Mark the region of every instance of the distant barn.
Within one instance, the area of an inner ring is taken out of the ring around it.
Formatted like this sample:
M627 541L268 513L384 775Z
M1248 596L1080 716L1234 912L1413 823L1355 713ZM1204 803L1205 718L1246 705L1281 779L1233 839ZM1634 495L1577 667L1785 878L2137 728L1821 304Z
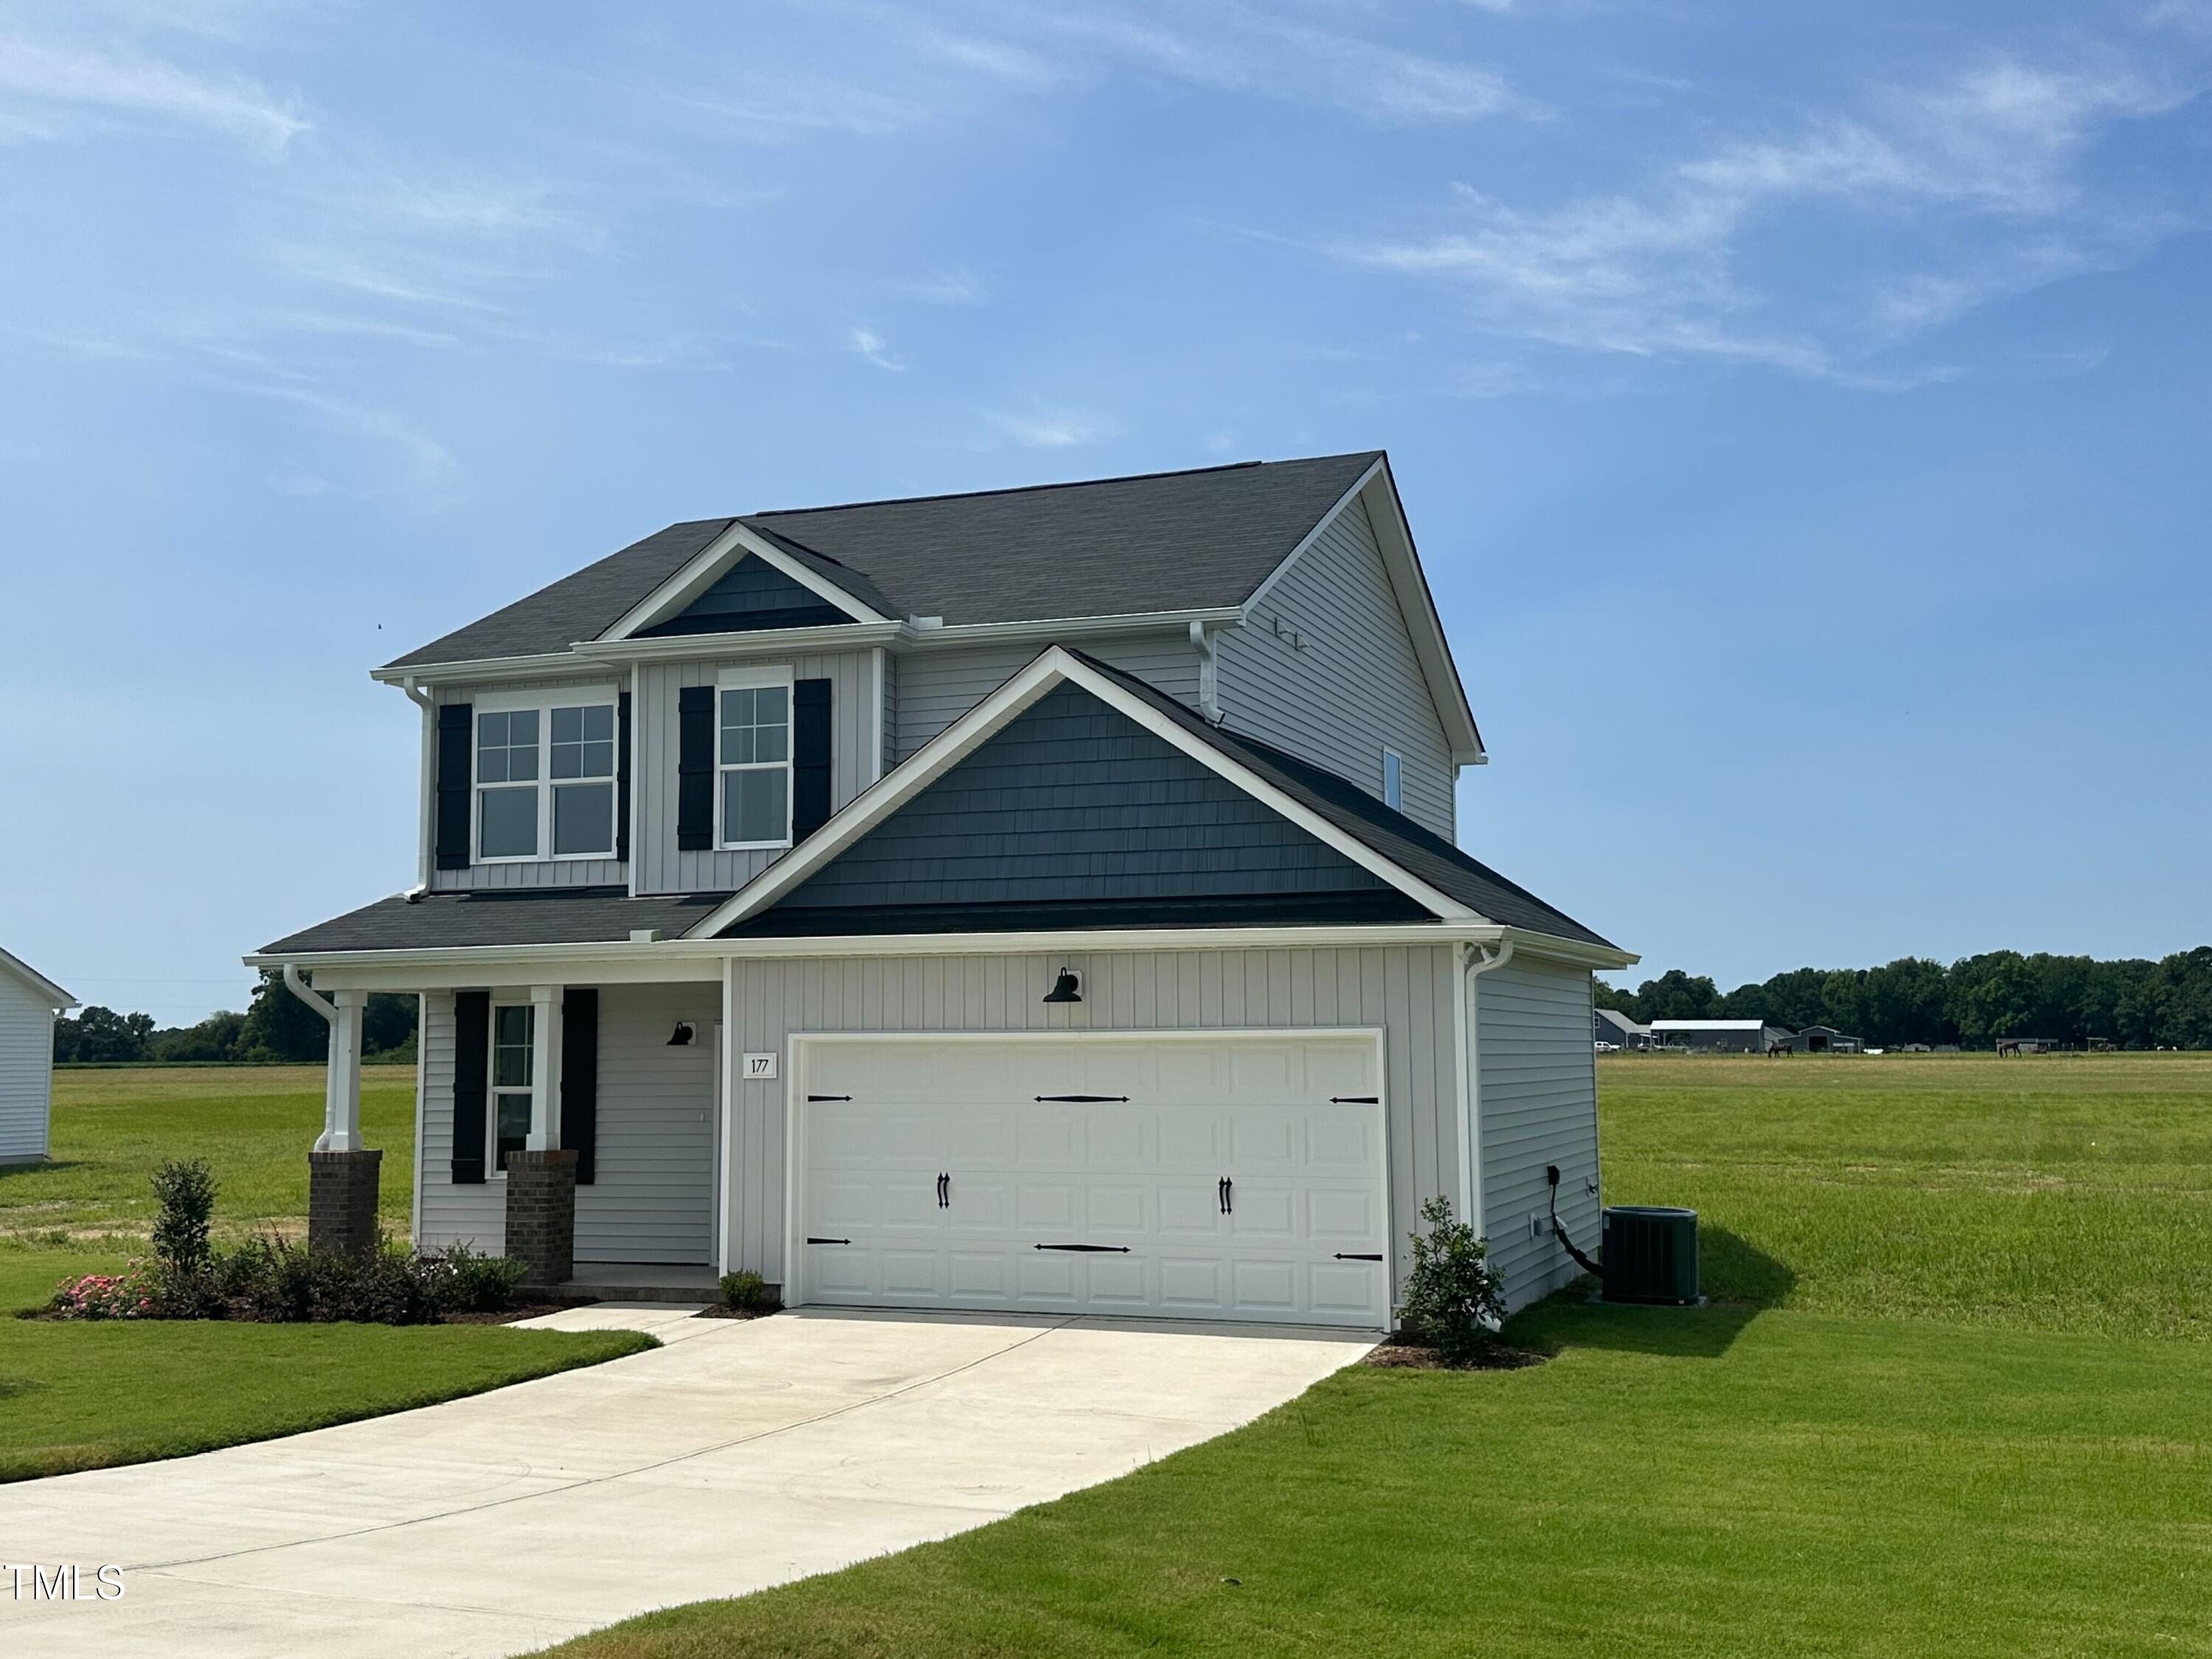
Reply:
M1806 1027L1798 1031L1791 1044L1795 1052L1813 1053L1856 1054L1863 1052L1866 1046L1863 1038L1847 1035L1831 1026L1816 1024Z
M1649 1029L1617 1010L1597 1008L1593 1010L1593 1039L1595 1043L1610 1044L1625 1050L1648 1048L1652 1040Z
M1787 1045L1794 1041L1794 1032L1759 1019L1654 1019L1649 1028L1653 1043L1698 1052L1725 1052L1763 1054L1777 1043Z

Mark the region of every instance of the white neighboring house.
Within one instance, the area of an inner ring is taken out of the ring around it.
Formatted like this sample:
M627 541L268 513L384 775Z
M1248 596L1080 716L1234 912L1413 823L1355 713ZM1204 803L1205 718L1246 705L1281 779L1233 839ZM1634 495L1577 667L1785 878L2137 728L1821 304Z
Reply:
M4 950L0 950L0 1165L41 1162L48 1154L54 1019L61 1011L78 1005L76 998Z

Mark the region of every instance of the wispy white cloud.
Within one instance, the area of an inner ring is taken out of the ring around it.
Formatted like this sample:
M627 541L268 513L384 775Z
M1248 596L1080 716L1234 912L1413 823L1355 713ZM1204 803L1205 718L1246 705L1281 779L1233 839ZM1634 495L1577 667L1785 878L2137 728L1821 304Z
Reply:
M233 380L231 389L295 407L317 423L349 440L365 440L389 458L386 464L365 467L352 481L340 482L304 468L287 468L272 477L271 484L284 493L406 499L417 507L434 507L451 499L464 482L461 466L445 447L401 416L307 387L251 380Z
M1641 192L1577 198L1550 209L1519 210L1469 186L1456 186L1450 222L1419 235L1340 240L1331 250L1352 263L1449 283L1485 330L1582 351L1754 362L1798 374L1883 386L1925 378L1933 371L1869 372L1865 354L1953 319L1991 299L2134 257L2179 222L2167 216L2092 198L2077 175L2080 155L2113 122L2162 113L2184 100L2185 90L2114 61L2056 70L1998 60L1934 85L1880 94L1862 115L1815 117L1789 135L1741 139L1671 167ZM1765 228L1781 214L1874 214L1909 246L1841 272L1779 270L1757 281L1746 274ZM1923 245L1908 234L1932 224L1946 234Z
M1020 410L987 411L988 423L1006 439L1023 447L1054 448L1078 447L1095 443L1117 434L1122 429L1117 422L1093 411L1032 403Z
M906 299L933 305L957 307L981 304L988 295L988 288L982 279L965 265L957 264L940 268L921 278L890 282L884 285L887 292Z
M229 134L279 153L310 125L295 106L244 77L198 76L159 58L122 56L78 45L15 36L0 38L0 93L32 104L163 118Z
M877 368L891 372L902 372L907 365L890 356L885 340L872 330L860 325L854 325L848 330L847 349Z

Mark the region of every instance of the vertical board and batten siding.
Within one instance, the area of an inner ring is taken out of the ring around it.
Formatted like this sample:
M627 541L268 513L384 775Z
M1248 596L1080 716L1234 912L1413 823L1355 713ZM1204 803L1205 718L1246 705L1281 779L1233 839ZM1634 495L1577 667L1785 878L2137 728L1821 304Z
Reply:
M1529 1216L1547 1217L1550 1201L1546 1165L1559 1166L1559 1218L1586 1254L1597 1250L1601 1197L1589 1194L1584 1182L1600 1178L1589 971L1522 957L1475 979L1474 988L1486 1226L1494 1259L1504 1273L1509 1304L1516 1309L1571 1281L1580 1270L1553 1237L1532 1237Z
M687 686L714 686L721 669L765 666L760 661L699 660L641 665L634 705L635 725L633 770L637 784L632 851L638 862L638 893L735 891L781 855L781 849L747 851L681 851L678 845L678 691ZM787 660L795 679L827 678L832 682L831 810L840 810L878 776L875 676L872 652L865 651L797 654Z
M773 1052L783 1059L787 1077L774 1082L736 1081L725 1161L728 1268L750 1268L780 1284L785 1273L788 1038L797 1033L1289 1029L1305 1027L1379 1027L1383 1030L1393 1255L1401 1278L1408 1262L1406 1242L1424 1198L1457 1190L1455 998L1460 974L1449 945L1348 949L1275 949L1034 955L733 960L729 1011L732 1052ZM1081 1004L1047 1007L1039 1000L1063 966L1083 975Z
M1226 729L1256 738L1335 772L1381 798L1382 748L1395 750L1402 757L1401 811L1447 841L1455 838L1455 777L1449 744L1417 658L1364 504L1356 499L1340 512L1261 599L1249 623L1220 631L1217 642L1218 694Z
M901 762L1006 682L1042 652L1042 646L1030 644L925 649L907 654L899 664L895 751ZM1199 696L1199 659L1185 635L1163 634L1143 637L1072 641L1075 647L1134 676L1194 708Z
M49 1149L54 1008L10 972L0 973L0 1164L45 1158Z
M713 1249L712 1196L715 1054L713 1030L720 1009L719 987L712 984L665 984L601 988L595 1183L577 1188L575 1253L578 1261L704 1264ZM501 1178L457 1186L451 1180L454 1051L453 994L435 990L422 996L417 1243L430 1248L465 1242L491 1252L503 1249L505 1185ZM667 1039L678 1019L693 1021L698 1035L692 1045L670 1048Z
M716 1050L712 1032L720 1017L720 988L713 984L605 986L599 992L599 1051L595 1182L577 1188L574 1253L578 1261L706 1265L711 1255ZM672 1047L668 1040L678 1020L691 1021L697 1033L692 1044Z
M489 890L621 885L628 882L627 864L611 858L470 864L461 870L433 869L433 890ZM582 679L563 678L502 682L495 685L448 686L433 689L434 700L440 707L453 703L472 704L488 693L542 692L555 694L578 689L603 689L611 684L620 690L625 671L611 668L599 675ZM469 805L472 836L477 804L472 792ZM540 732L540 765L544 764L546 733ZM435 743L434 732L424 740ZM471 732L471 749L474 754L475 738Z

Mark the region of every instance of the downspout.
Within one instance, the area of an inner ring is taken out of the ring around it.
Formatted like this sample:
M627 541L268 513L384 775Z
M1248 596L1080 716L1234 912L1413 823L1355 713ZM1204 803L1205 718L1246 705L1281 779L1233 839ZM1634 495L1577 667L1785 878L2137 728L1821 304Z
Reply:
M319 1016L329 1025L335 1026L337 1010L331 1002L314 991L301 978L296 963L286 962L282 969L283 982L292 994ZM325 1119L324 1130L314 1144L313 1150L319 1152L329 1151L329 1142L336 1130L336 1103L333 1097L326 1068Z
M422 726L419 768L418 841L417 882L406 896L411 902L430 888L432 872L432 840L434 785L434 762L436 738L434 700L428 689L418 685L412 675L403 679L402 690L422 711Z
M1463 1114L1461 1140L1465 1163L1465 1189L1468 1197L1468 1224L1478 1236L1486 1237L1486 1206L1484 1200L1481 1153L1479 990L1476 981L1483 975L1508 963L1513 957L1514 946L1511 938L1504 936L1495 947L1486 949L1470 943L1463 947L1463 988L1468 1025L1467 1069L1461 1094Z
M1188 638L1200 659L1199 710L1210 725L1219 726L1223 722L1223 714L1218 702L1218 668L1215 643L1206 624L1194 620L1188 626Z

